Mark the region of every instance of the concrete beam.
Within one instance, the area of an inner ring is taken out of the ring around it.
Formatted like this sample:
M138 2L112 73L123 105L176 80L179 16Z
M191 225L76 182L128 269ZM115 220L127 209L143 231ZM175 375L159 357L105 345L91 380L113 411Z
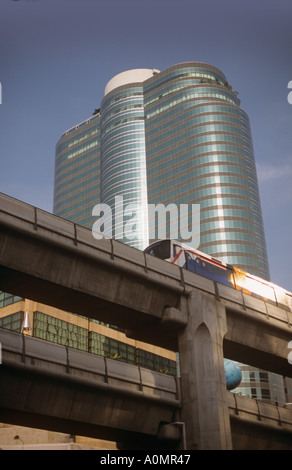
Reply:
M180 271L178 267L149 256L146 263L144 253L118 242L110 240L95 240L89 230L70 224L71 234L64 237L65 228L68 232L68 222L50 215L41 213L44 220L38 214L38 225L35 231L33 221L20 220L16 217L0 214L0 289L4 291L72 312L77 313L127 329L137 329L149 326L153 334L153 327L158 326L166 307L177 308L183 289L180 282ZM51 217L58 226L50 227ZM171 345L172 340L170 336L166 342ZM163 325L163 330L167 331L167 325ZM161 345L161 334L157 334Z
M256 310L248 309L237 310L229 307L226 309L227 315L227 332L224 338L224 356L255 367L288 377L292 377L292 367L288 360L288 344L292 337L292 329L286 319L292 313L272 305L265 305L265 311L261 312ZM268 308L269 314L267 312L266 307Z

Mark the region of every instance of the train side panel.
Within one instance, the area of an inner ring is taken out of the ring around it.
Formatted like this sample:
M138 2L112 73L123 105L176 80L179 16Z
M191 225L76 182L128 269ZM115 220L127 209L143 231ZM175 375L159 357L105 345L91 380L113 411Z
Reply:
M251 295L255 295L273 302L277 305L284 306L292 312L292 293L270 282L248 273L236 267L224 263L204 253L197 250L192 250L191 248L176 241L168 240L163 240L150 245L145 251L168 261L194 273L198 274L211 280Z
M198 253L189 251L182 248L172 261L172 263L179 265L181 267L214 281L218 282L227 286L230 286L230 278L232 271L224 266L215 263L210 260L201 257Z

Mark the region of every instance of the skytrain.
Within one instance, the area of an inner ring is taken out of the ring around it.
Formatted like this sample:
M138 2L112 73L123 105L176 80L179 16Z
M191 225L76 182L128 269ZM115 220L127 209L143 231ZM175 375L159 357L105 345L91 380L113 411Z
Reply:
M189 246L170 239L165 239L153 243L146 248L144 252L168 261L190 271L222 284L244 292L250 295L255 295L273 302L277 305L281 305L292 312L292 293L270 282L248 273L234 266L224 263L217 259L209 255L194 249Z
M224 263L217 259L209 255L194 249L186 245L170 239L167 239L154 242L145 249L144 252L159 258L170 262L190 271L205 277L211 280L244 292L250 295L256 295L280 305L284 306L292 312L292 293L270 282L257 277L229 264ZM237 364L230 360L224 359L224 365L227 390L233 390L240 384L242 377L241 369Z

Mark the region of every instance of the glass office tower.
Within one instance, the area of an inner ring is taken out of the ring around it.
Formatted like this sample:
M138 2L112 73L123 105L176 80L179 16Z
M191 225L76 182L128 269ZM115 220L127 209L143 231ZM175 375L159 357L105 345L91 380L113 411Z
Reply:
M148 199L150 203L200 204L200 250L231 264L264 278L269 279L269 272L258 185L249 122L248 115L241 109L237 93L233 91L222 72L210 65L190 62L173 66L144 83L145 122Z
M54 213L89 227L92 222L92 207L99 202L106 203L112 208L113 220L113 237L142 250L148 243L148 204L200 204L200 250L266 279L270 279L257 178L248 116L240 107L240 100L222 72L213 66L196 62L189 62L173 66L161 72L151 69L140 69L122 72L108 82L98 114L68 131L62 136L57 145L54 203ZM125 231L127 216L131 219L135 213L137 239L132 239ZM125 214L123 219L116 211L125 209L131 204L136 207L136 212Z

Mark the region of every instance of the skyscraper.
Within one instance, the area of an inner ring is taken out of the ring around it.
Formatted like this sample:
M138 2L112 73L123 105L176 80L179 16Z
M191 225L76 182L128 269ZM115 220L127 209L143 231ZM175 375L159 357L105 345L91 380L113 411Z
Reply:
M209 65L198 63L185 63L171 67L145 83L145 123L148 189L148 198L150 202L200 203L200 250L243 269L268 279L269 273L259 194L248 115L241 109L237 93L233 91L222 72Z
M57 143L54 207L54 213L92 227L92 207L99 202L106 203L113 208L115 196L123 196L123 204L137 204L137 240L127 240L126 234L118 239L141 249L148 244L147 204L200 204L200 250L266 279L270 278L258 185L248 116L240 107L240 101L223 73L214 66L196 62L189 62L173 66L161 72L155 69L140 69L123 72L109 81L105 88L105 95L97 114L65 133ZM120 221L114 219L115 234L121 233Z

